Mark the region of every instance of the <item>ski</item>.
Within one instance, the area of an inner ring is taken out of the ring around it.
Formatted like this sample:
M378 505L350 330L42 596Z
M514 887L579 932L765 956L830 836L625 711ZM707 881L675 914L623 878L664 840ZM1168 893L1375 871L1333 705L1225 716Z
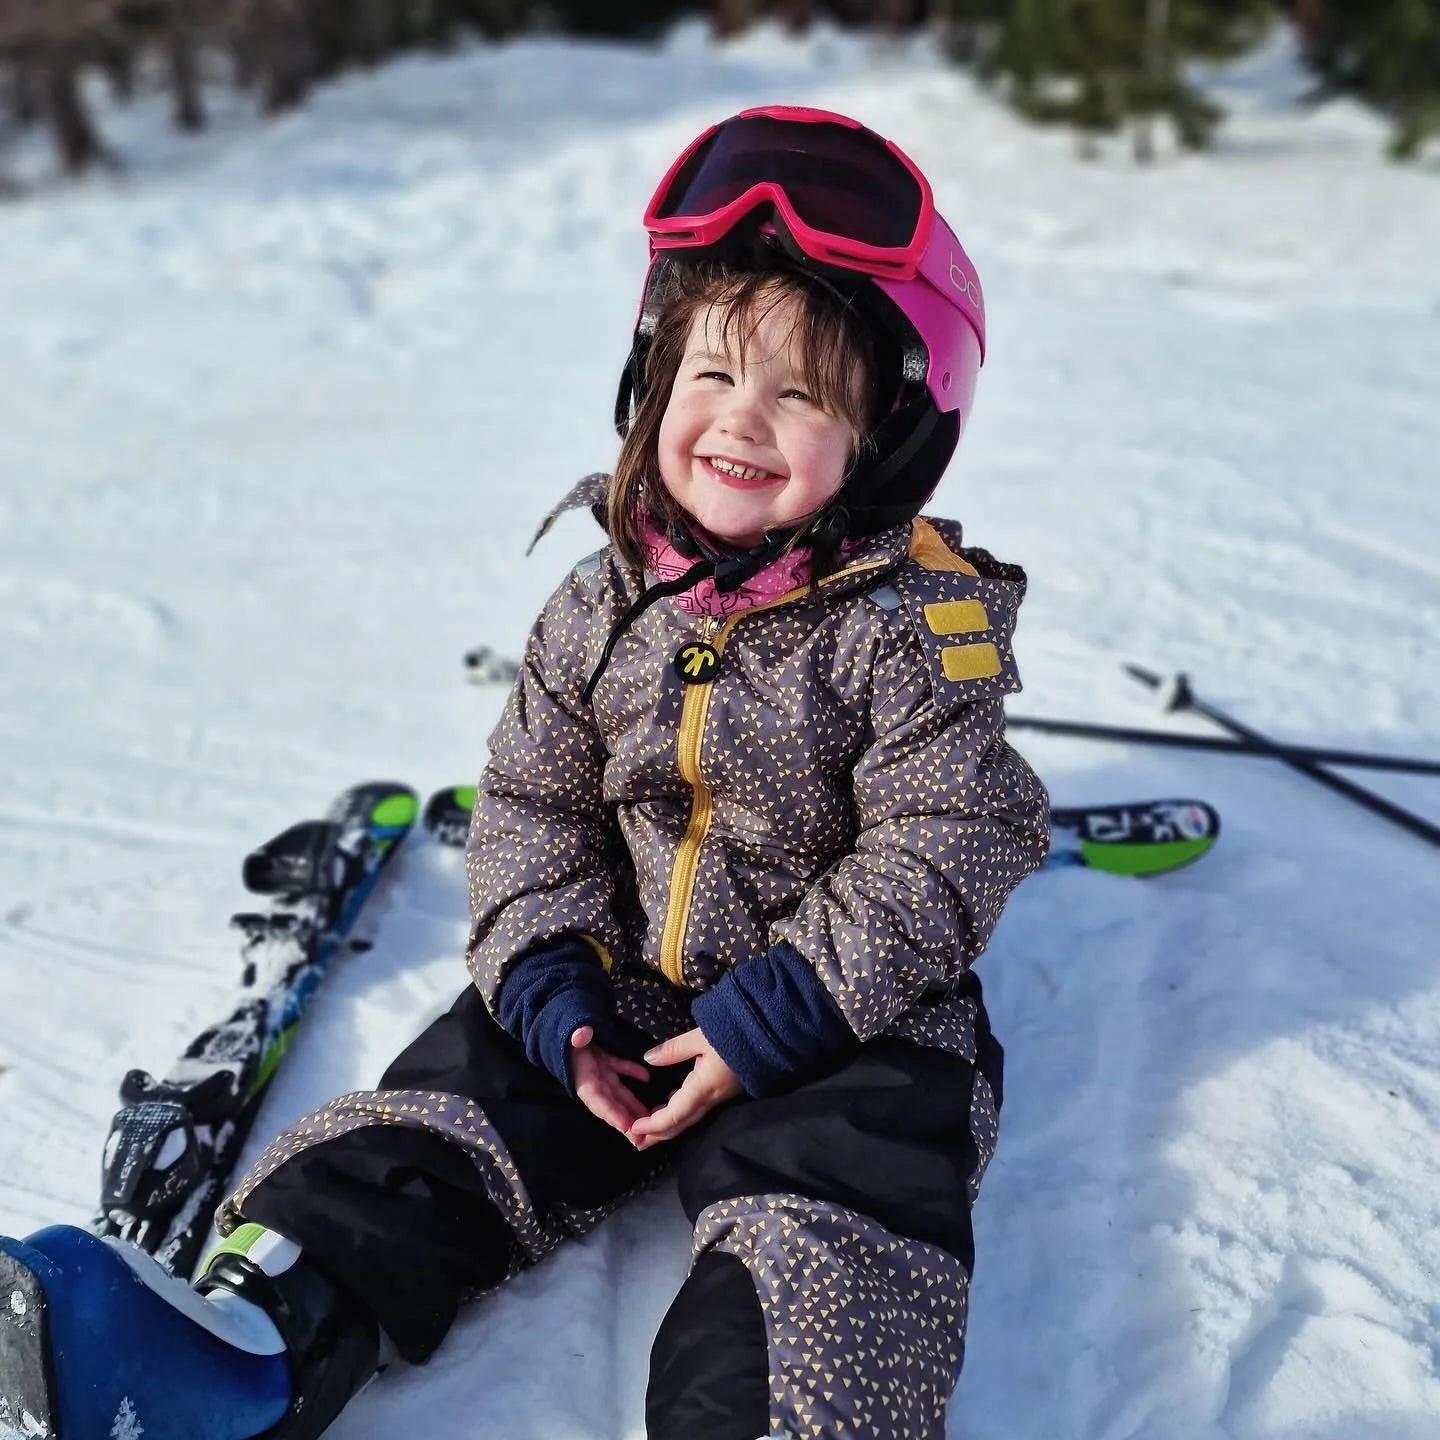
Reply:
M264 912L235 914L230 923L242 933L242 983L227 1016L198 1035L163 1079L137 1068L126 1075L103 1154L100 1211L91 1228L99 1235L120 1237L152 1253L170 1272L188 1278L208 1236L212 1217L270 1080L289 1047L308 1004L417 815L418 797L412 789L394 782L369 782L350 788L338 797L323 820L301 822L247 856L241 871L246 889L270 899Z
M1221 830L1218 813L1210 806L1197 800L1173 799L1052 810L1052 845L1045 864L1052 867L1076 865L1120 875L1150 876L1170 871L1200 859L1214 846Z
M1203 801L1179 799L1052 809L1052 844L1044 865L1049 868L1081 866L1114 874L1138 876L1154 876L1194 862L1212 849L1221 831L1218 813ZM423 825L441 844L464 847L476 795L473 785L438 790L425 805Z
M1243 723L1196 695L1186 674L1180 673L1169 680L1138 665L1127 663L1123 668L1131 677L1159 693L1166 711L1189 710L1206 718L1230 733L1237 741L1257 748L1258 752L1274 759L1433 845L1440 846L1440 826L1380 795L1328 770L1313 757L1277 743L1264 734Z
M422 825L425 831L440 843L453 848L465 848L476 797L475 786L466 785L444 788L435 792L427 801L422 814Z
M463 658L465 673L468 683L479 685L499 684L509 686L514 682L520 668L517 662L500 655L488 646L480 645L467 652Z

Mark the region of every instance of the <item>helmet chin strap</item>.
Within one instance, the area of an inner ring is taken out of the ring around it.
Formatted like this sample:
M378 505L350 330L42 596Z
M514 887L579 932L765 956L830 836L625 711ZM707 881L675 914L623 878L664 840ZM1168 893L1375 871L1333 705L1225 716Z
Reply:
M644 611L657 601L668 596L682 593L714 573L715 561L711 557L700 560L675 579L656 583L645 590L616 621L607 638L599 661L589 677L580 697L588 704L621 636Z
M703 557L714 562L713 576L716 589L721 593L733 593L791 546L806 544L820 548L835 548L845 536L849 523L849 511L837 503L830 503L802 526L776 528L766 532L759 543L736 553L719 550L677 517L668 526L667 538L679 553L688 557Z
M849 528L849 515L845 507L833 502L802 526L769 530L758 544L736 554L717 549L677 518L671 521L666 536L679 554L697 560L680 577L648 586L616 621L608 636L599 661L582 691L582 700L588 704L621 636L649 607L663 598L683 593L707 578L713 578L716 590L723 594L735 592L793 544L806 543L827 548L837 547Z

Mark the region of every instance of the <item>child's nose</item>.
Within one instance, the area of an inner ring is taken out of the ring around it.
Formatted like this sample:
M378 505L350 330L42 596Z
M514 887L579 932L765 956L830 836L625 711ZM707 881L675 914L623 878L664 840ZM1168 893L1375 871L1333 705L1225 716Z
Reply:
M733 437L750 441L759 441L768 433L768 422L759 396L742 387L737 387L732 393L724 413L721 418L722 429Z

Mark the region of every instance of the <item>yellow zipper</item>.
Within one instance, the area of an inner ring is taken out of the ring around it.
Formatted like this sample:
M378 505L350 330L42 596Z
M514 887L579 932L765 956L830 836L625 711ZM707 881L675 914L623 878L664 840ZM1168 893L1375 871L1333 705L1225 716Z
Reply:
M686 686L677 737L678 770L693 790L691 815L675 857L660 953L660 970L673 984L683 985L683 941L701 846L709 827L712 811L711 794L699 771L700 751L712 685L709 681ZM715 620L706 615L701 628L701 640L710 643L721 656L732 620L721 627L718 637L714 637Z
M675 857L659 958L661 971L672 984L683 985L683 947L701 848L709 828L713 810L711 793L700 772L700 755L713 680L686 686L677 736L677 763L680 774L693 788L691 815ZM702 622L700 639L711 644L718 656L723 656L725 644L733 628L742 619L780 605L809 592L808 584L729 617L717 630L714 618L707 615ZM891 560L877 560L834 573L818 583L823 586L864 571L891 565Z

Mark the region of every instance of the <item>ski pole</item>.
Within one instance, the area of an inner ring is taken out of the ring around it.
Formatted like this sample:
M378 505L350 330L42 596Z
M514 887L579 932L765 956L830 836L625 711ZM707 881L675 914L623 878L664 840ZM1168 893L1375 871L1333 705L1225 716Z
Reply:
M1187 675L1181 673L1174 678L1173 689L1166 699L1166 710L1192 710L1257 748L1257 753L1262 753L1313 779L1365 808L1435 845L1440 846L1440 827L1404 808L1326 769L1315 760L1285 753L1287 749L1195 696ZM1129 675L1153 689L1158 689L1166 683L1162 677L1137 665L1127 664L1123 667Z
M1009 715L1006 723L1015 728L1095 740L1151 744L1267 758L1288 757L1328 764L1419 774L1440 775L1440 761L1282 743L1263 745L1249 741L1209 736L1177 734L1147 729L1031 716Z

